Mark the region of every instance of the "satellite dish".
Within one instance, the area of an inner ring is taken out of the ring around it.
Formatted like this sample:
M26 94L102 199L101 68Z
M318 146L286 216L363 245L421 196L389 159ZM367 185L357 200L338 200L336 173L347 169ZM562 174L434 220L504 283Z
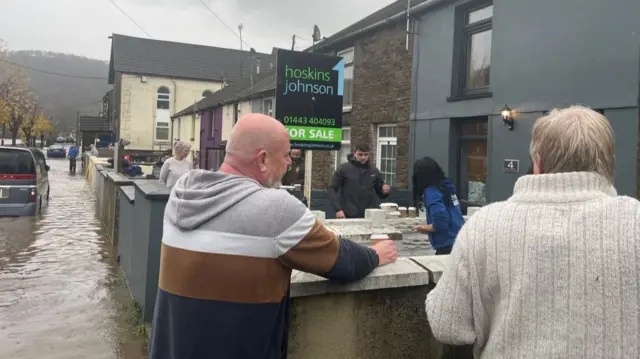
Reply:
M318 42L318 41L322 40L322 35L320 30L318 26L316 25L314 25L313 29L313 33L312 37L314 42Z
M122 147L129 145L131 142L125 139L121 139L120 141L120 145L124 146Z

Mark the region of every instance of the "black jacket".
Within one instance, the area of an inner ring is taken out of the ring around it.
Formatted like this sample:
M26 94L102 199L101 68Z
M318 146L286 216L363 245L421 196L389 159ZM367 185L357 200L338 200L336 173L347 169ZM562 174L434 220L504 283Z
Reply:
M335 172L329 185L328 192L329 199L333 208L337 212L342 210L347 218L363 218L365 214L365 210L369 208L379 208L380 202L380 198L385 198L389 195L382 192L384 181L381 174L377 168L370 166L369 162L363 164L357 161L353 155L347 155L348 162L341 164Z

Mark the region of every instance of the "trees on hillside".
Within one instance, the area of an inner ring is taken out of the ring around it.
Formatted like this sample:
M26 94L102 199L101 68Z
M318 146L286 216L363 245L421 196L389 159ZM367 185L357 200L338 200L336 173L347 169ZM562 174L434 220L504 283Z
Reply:
M29 87L29 80L24 69L5 62L0 61L0 122L2 142L6 136L6 130L9 130L13 146L15 144L21 128L27 144L36 136L33 132L40 117L46 119L42 113L38 111L36 97ZM0 38L0 60L6 59L8 51L4 42ZM48 129L49 127L41 121L40 126Z

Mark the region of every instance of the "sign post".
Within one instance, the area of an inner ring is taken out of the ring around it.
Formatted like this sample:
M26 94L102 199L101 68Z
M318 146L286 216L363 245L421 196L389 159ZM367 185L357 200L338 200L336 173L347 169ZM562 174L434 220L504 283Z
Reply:
M305 150L305 194L310 207L311 199L312 151L333 151L340 150L342 137L342 117L344 78L344 60L340 57L313 53L292 51L279 49L277 53L277 76L275 117L285 126L289 134L292 148Z

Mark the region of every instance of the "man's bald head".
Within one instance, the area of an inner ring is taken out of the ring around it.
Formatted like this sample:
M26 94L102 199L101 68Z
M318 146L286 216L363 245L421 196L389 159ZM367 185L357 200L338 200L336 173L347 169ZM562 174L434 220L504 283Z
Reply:
M289 152L290 147L288 134L284 126L278 120L262 114L248 114L240 119L232 130L226 148L225 164L231 167L241 174L255 179L267 187L277 186L287 167L290 163Z

